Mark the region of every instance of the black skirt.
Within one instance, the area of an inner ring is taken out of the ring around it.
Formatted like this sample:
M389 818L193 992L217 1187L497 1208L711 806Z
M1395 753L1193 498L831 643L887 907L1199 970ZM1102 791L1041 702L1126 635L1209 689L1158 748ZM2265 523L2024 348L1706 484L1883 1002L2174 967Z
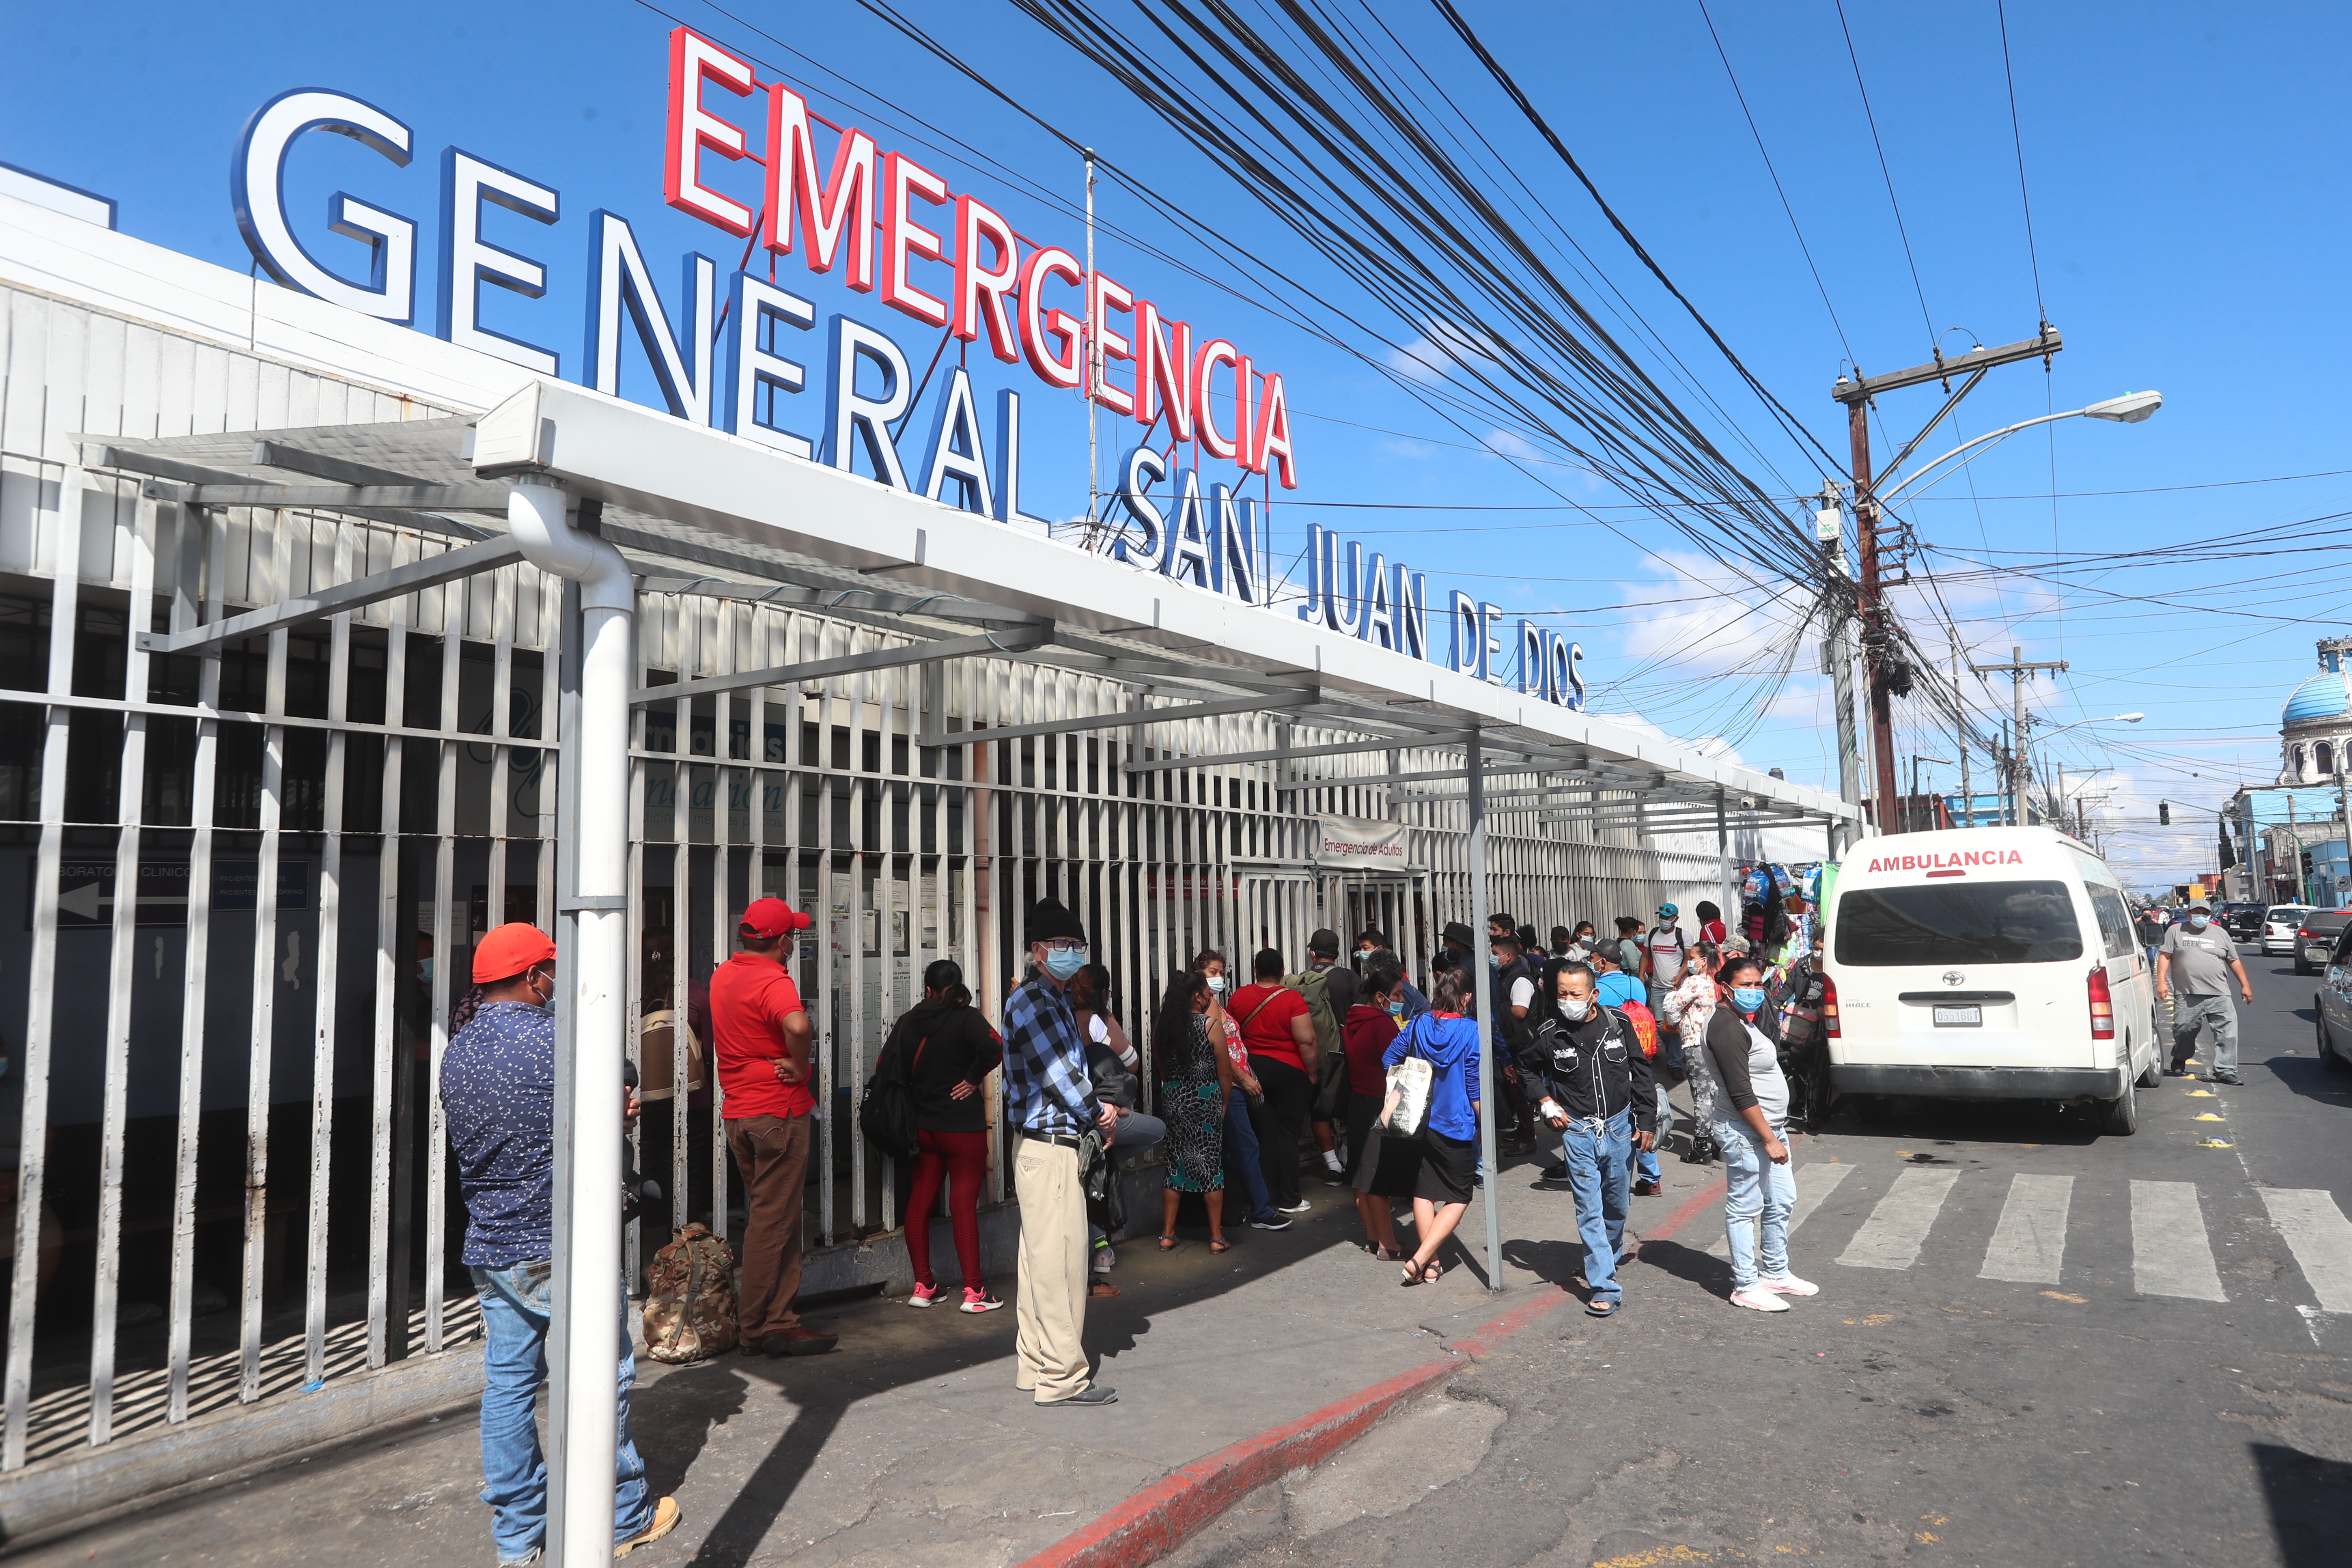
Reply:
M1346 1168L1352 1173L1358 1166L1368 1137L1383 1107L1384 1097L1355 1093L1351 1091L1344 1102L1345 1125L1344 1130Z
M1456 1140L1425 1127L1422 1135L1423 1152L1413 1195L1438 1205L1468 1203L1471 1199L1478 1153L1476 1140Z

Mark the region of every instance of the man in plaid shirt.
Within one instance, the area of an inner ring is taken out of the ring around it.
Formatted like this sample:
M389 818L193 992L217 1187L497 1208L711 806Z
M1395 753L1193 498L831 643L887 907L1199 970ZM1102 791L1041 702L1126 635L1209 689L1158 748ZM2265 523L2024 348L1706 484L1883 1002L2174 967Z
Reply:
M1034 1393L1038 1405L1088 1406L1114 1403L1115 1391L1091 1382L1082 1338L1088 1277L1088 1232L1079 1150L1082 1135L1093 1130L1107 1139L1116 1123L1116 1109L1096 1101L1084 1043L1064 988L1087 960L1087 933L1075 913L1050 898L1032 909L1027 930L1032 973L1006 1001L1003 1018L1006 1110L1016 1135L1013 1175L1020 1216L1015 1386Z

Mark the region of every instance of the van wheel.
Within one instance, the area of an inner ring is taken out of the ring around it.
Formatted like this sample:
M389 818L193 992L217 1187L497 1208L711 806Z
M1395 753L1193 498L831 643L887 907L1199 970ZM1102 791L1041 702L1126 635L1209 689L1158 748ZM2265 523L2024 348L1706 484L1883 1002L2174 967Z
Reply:
M2161 1058L2160 1054L2133 1080L2137 1087L2152 1089L2158 1087L2161 1080Z
M2123 1094L2114 1100L2104 1102L2102 1131L2111 1135L2130 1135L2136 1132L2137 1124L2135 1084L2126 1079Z

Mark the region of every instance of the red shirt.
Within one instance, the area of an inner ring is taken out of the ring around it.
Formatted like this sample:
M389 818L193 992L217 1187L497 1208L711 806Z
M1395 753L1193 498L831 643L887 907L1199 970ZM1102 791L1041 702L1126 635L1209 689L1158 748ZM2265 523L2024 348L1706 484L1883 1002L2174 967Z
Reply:
M1727 931L1725 924L1721 920L1704 922L1700 929L1700 939L1716 944L1719 947L1727 939Z
M1289 1019L1308 1015L1309 1007L1303 994L1294 989L1268 984L1256 984L1242 988L1227 1005L1228 1014L1240 1024L1244 1049L1305 1071L1299 1049L1290 1032Z
M1350 1009L1343 1027L1343 1047L1351 1093L1378 1098L1386 1093L1386 1068L1381 1058L1399 1032L1399 1026L1384 1008L1360 1002Z
M723 1117L731 1121L765 1114L789 1118L810 1114L815 1102L805 1082L786 1084L775 1079L773 1063L786 1054L784 1020L805 1011L794 983L781 963L767 955L740 951L716 970L709 985L715 1062L724 1094Z

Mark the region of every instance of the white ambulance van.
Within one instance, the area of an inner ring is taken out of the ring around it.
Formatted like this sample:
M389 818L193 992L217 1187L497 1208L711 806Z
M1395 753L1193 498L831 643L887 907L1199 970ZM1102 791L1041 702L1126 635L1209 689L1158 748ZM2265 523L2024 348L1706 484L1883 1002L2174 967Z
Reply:
M1840 864L1827 919L1826 972L1833 986L1825 1012L1832 1088L1875 1115L1894 1095L2097 1103L2107 1132L2136 1131L2136 1088L2156 1085L2161 1058L2153 1026L2153 978L2137 942L2121 880L2087 845L2050 827L1999 827L1907 834L1863 840Z

